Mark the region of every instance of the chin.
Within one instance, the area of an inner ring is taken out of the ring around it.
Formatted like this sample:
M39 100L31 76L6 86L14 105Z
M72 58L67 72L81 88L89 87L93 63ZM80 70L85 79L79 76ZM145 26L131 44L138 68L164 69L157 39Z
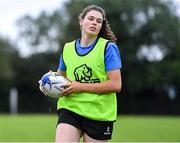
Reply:
M87 34L92 36L95 37L98 35L96 32L91 32L93 31L87 33Z

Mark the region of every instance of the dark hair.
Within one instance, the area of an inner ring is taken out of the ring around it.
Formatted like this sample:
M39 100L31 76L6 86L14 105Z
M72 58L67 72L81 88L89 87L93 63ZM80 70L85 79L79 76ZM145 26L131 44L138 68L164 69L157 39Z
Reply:
M94 10L95 10L101 13L103 17L103 20L102 27L98 35L99 35L99 36L112 41L115 42L117 41L117 39L110 27L110 25L106 17L106 13L105 13L104 9L96 5L92 5L88 6L85 8L83 10L79 15L79 21L80 19L84 19L84 18L89 11Z

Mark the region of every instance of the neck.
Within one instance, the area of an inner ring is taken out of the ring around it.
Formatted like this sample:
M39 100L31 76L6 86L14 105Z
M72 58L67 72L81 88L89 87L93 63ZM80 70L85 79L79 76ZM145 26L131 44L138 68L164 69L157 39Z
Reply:
M82 36L81 39L80 44L82 47L86 47L92 44L97 37L98 36Z

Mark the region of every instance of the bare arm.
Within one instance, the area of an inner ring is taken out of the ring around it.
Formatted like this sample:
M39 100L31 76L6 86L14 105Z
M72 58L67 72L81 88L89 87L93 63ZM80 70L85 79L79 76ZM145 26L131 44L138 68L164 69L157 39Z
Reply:
M120 70L115 70L111 71L107 73L108 77L108 80L100 83L80 83L75 81L71 82L71 83L68 88L63 91L63 95L67 95L73 93L79 93L83 92L92 93L99 93L99 94L115 92L120 92L122 85L121 79L121 75Z
M66 72L62 71L58 69L57 72L58 73L61 75L64 75L62 76L66 77Z

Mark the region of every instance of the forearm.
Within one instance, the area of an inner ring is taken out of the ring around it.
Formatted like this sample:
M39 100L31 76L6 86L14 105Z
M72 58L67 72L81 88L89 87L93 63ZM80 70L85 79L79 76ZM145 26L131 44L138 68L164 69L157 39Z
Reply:
M100 83L81 83L76 81L72 81L68 84L66 89L63 90L62 95L68 95L74 93L83 93L81 92L88 93L95 93L99 94L115 92L120 92L122 86L120 70L113 70L115 71L111 71L107 73L108 77L108 80L106 81L104 81Z
M57 72L58 73L63 76L66 77L66 72L62 71L58 69Z
M81 92L94 93L102 94L104 93L119 92L120 92L122 85L121 87L121 82L117 83L118 82L113 82L109 80L104 82L98 83L81 83Z

